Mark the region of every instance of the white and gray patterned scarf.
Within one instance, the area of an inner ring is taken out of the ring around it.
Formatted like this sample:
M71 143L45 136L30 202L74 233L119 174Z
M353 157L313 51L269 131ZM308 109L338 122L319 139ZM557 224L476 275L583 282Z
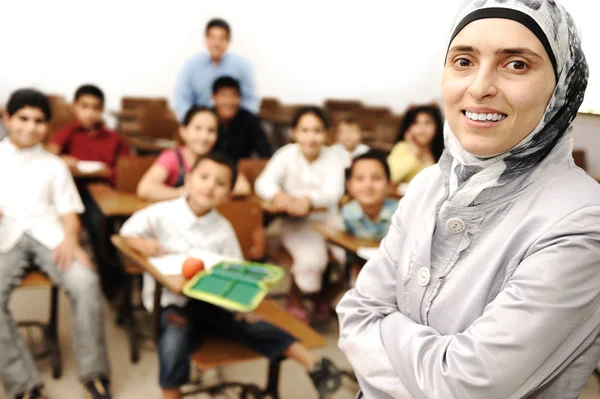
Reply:
M480 158L464 150L446 122L444 132L445 145L446 149L440 161L440 167L448 180L450 196L447 201L458 206L472 206L478 195L485 189L500 186L531 170L552 151L560 139L572 141L571 125L583 100L588 78L588 69L576 28L569 13L553 0L475 0L469 4L457 19L450 42L466 24L480 18L505 18L517 20L529 28L540 40L546 49L552 61L556 76L556 87L541 120L535 129L518 144L507 152L488 158ZM529 27L521 21L528 21Z

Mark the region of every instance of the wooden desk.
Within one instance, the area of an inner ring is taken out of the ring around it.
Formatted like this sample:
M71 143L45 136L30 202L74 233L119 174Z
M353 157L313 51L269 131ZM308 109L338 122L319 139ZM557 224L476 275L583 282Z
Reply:
M133 194L121 192L114 189L107 184L103 183L93 183L88 185L88 191L102 212L105 218L120 217L128 217L137 211L146 207L151 204L151 202L140 198Z
M157 282L157 288L155 294L154 309L159 312L153 312L153 317L155 332L158 333L157 329L160 327L160 291L159 287L163 286L173 293L181 295L183 287L186 282L182 276L166 276L162 274L143 256L127 245L122 236L115 235L110 238L112 242L121 254L123 260L129 267L136 266L149 273ZM306 346L310 348L321 347L325 345L325 339L319 334L311 328L299 320L290 315L276 303L269 299L264 299L254 312L257 315L266 321L284 330L298 338Z
M177 144L175 140L170 140L164 139L143 137L129 136L124 136L125 139L129 147L136 151L153 152L158 153L166 149L173 149L177 147Z
M271 202L265 201L261 201L261 206L264 211L273 215L280 216L288 216L287 212L282 212L275 210L274 206ZM310 212L312 213L325 212L329 209L325 207L318 207L316 208L311 208Z
M321 234L329 242L338 245L347 250L356 254L359 248L364 247L379 247L379 241L359 239L343 231L322 223L315 223L313 226L314 230Z
M106 179L110 178L112 174L109 169L103 169L98 171L92 172L83 172L77 169L71 169L72 176L76 179L83 179L87 180Z

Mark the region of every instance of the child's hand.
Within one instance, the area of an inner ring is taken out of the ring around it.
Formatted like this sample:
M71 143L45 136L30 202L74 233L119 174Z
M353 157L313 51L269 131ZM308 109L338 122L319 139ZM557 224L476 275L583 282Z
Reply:
M143 239L136 245L136 249L145 257L150 257L163 255L165 252L163 247L157 240L153 239Z
M288 213L293 216L300 217L307 216L310 210L311 204L310 198L306 197L300 198L293 198L292 204L288 210Z
M53 252L52 256L52 260L57 266L60 271L68 271L74 260L76 260L86 267L91 267L91 260L87 254L73 238L66 237Z
M275 211L278 212L289 212L289 210L293 203L294 198L287 194L282 192L280 192L275 195L272 202L273 202L273 206Z
M64 155L60 157L67 165L71 170L75 170L77 167L78 159L72 156L66 155Z

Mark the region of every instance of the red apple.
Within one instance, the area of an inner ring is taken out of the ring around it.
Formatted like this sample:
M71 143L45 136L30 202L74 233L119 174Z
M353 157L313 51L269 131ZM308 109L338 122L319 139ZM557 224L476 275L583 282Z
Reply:
M185 260L182 266L182 274L185 279L188 280L194 277L200 271L204 270L204 263L201 259L190 257Z

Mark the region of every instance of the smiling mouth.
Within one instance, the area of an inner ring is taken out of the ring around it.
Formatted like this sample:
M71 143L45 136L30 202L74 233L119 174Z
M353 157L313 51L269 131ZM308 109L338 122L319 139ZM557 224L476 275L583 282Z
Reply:
M464 110L461 112L469 119L473 121L484 122L499 122L507 118L507 114L497 113L479 113L471 112Z

